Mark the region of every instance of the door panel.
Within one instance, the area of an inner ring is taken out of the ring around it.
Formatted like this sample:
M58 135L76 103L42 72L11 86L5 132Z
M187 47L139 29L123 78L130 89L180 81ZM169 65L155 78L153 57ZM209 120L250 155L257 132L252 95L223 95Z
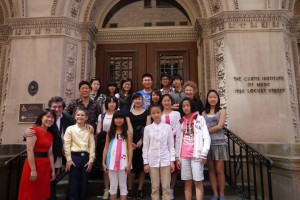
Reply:
M198 79L197 60L197 50L195 42L191 42L187 43L159 43L137 44L103 44L97 45L96 66L96 76L101 78L101 89L104 93L106 86L109 81L114 81L119 82L122 78L127 77L132 78L133 82L133 90L136 91L142 89L141 81L141 77L145 72L152 74L154 79L153 88L160 88L160 75L163 73L167 73L171 76L176 73L180 74L186 80L192 80L197 83Z

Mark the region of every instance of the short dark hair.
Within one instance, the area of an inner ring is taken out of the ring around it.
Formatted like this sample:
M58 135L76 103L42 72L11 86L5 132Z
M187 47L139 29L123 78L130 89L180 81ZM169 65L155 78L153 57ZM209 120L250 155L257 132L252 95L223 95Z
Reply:
M66 106L66 105L62 97L58 96L53 96L55 97L50 98L48 102L48 107L51 108L52 107L52 103L57 102L62 102L62 104L63 110Z
M160 104L154 104L152 105L149 106L149 111L150 113L152 109L155 108L159 108L162 112L163 110L163 106Z
M112 86L116 88L114 94L117 94L119 91L118 87L116 83L117 82L111 81L107 84L107 95L108 97L110 93L109 88L110 87Z
M54 124L56 120L56 115L54 111L49 109L49 108L42 110L40 114L38 116L35 123L37 126L41 126L42 124L42 118L49 113L54 117Z
M152 78L150 79L153 80L153 76L151 74L147 73L145 73L144 75L143 73L142 80L146 77Z
M191 113L193 113L197 111L196 109L196 105L194 100L190 98L186 97L181 101L181 102L179 106L179 110L182 116L187 115L183 112L182 105L183 107L183 102L185 101L189 101L191 109Z
M161 80L165 77L167 77L170 81L170 75L166 73L162 73L164 74L161 74L160 79Z
M182 81L183 80L182 76L178 74L174 74L172 78L172 82L176 79L178 79Z
M132 100L134 100L134 99L142 97L143 100L143 95L139 93L134 93L132 96Z
M105 109L108 110L108 104L113 101L114 102L116 103L116 107L115 110L118 110L118 99L115 97L113 97L107 96L106 101L105 99L105 103L104 106L105 104Z
M88 85L89 88L92 89L90 83L87 81L81 81L79 84L79 88L77 89L81 90L79 89L84 85Z

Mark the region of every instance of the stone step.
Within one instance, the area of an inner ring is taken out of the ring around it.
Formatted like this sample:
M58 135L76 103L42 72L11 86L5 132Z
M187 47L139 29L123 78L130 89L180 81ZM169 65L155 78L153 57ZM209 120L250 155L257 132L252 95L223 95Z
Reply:
M94 180L89 180L88 193L88 200L92 200L101 199L96 197L99 196L103 194L104 185L102 180L96 179ZM67 190L68 186L68 178L66 177L58 183L57 188L57 194L58 200L62 200L66 199ZM175 188L174 195L178 200L184 200L184 182L180 180L177 180ZM226 185L225 194L227 200L241 200L242 198L238 196L236 192L227 184ZM144 195L144 200L150 200L151 198L150 193L151 195L151 183L149 179L146 179L145 182L143 191ZM204 180L203 182L204 186L204 191L205 195L204 200L209 200L212 196L212 192L210 184L208 180ZM135 188L137 188L137 180L135 183ZM193 191L193 196L195 196L195 191Z

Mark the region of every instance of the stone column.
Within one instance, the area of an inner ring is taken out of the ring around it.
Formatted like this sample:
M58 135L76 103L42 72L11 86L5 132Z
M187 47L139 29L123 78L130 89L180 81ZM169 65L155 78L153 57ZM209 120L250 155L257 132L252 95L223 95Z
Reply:
M299 171L300 167L299 136L299 80L299 57L297 40L299 31L299 20L295 18L287 11L241 11L239 12L224 12L206 20L198 20L203 30L205 63L204 68L206 83L206 89L213 88L218 89L221 99L221 105L227 108L228 117L227 122L228 127L236 134L254 146L262 153L266 154L273 162L272 173L273 199L299 199Z
M19 103L44 103L46 108L49 97L55 96L61 96L68 102L78 96L78 86L79 81L90 77L91 69L91 46L93 38L96 32L95 26L91 23L84 23L65 17L44 17L42 18L15 18L6 20L6 25L11 28L10 45L10 60L7 83L4 87L8 89L1 95L7 97L2 107L2 124L5 124L2 131L2 137L3 143L18 143L22 141L22 131L33 124L22 124L18 123L18 113ZM28 84L32 81L37 81L39 88L37 94L31 96L28 92Z

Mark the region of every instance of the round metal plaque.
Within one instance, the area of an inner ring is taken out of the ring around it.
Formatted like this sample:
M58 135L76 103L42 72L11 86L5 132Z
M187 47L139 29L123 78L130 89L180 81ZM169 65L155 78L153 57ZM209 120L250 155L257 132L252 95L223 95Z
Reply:
M31 81L28 86L28 91L30 95L34 96L38 91L38 83L35 81Z

